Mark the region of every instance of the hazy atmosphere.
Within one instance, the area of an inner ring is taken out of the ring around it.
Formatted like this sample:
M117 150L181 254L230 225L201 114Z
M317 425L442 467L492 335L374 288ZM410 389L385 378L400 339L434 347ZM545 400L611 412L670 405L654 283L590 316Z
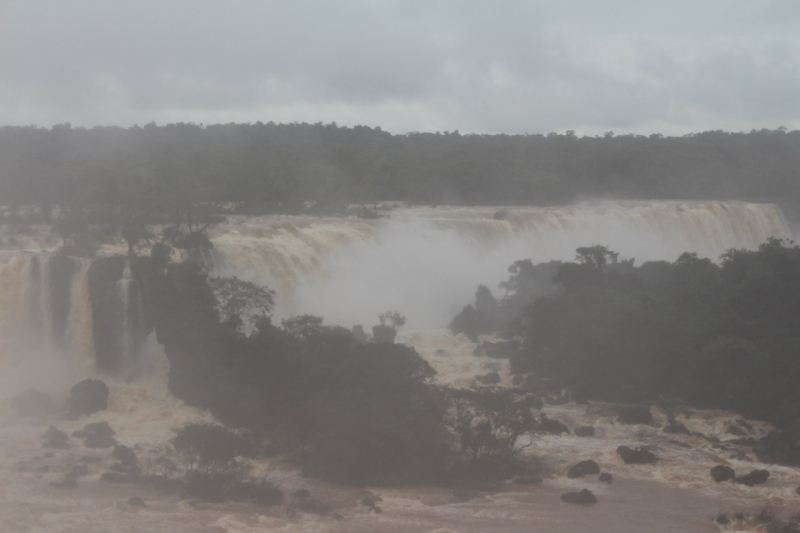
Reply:
M230 1L0 0L0 533L676 533L800 533L800 244L800 1Z
M90 1L3 0L0 6L0 124L49 126L67 121L76 126L145 124L149 122L336 122L342 125L379 126L393 133L458 130L462 133L539 133L572 131L590 135L606 133L677 134L718 129L736 131L784 126L792 130L800 125L800 5L792 0L751 2L726 0L654 2L596 1L415 1L370 0L341 2L317 1Z

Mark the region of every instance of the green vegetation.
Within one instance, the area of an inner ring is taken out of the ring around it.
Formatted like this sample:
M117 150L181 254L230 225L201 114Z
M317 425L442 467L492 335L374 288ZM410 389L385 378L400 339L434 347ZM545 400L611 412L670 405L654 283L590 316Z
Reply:
M517 308L521 300L532 301L515 320L504 322L510 332L523 336L522 350L511 357L513 371L520 373L531 372L561 386L568 384L579 397L626 402L678 398L696 405L726 409L771 422L783 430L762 441L761 453L768 459L800 465L800 338L800 246L773 238L754 251L730 250L716 263L686 252L674 262L647 262L638 267L602 246L578 248L575 263L533 265L523 260L510 267L511 277L503 286L511 291L498 305L500 315L509 306ZM542 277L556 269L549 286Z
M393 342L394 332L406 322L403 316L392 311L380 315L379 335L369 340L361 329L324 326L322 318L305 315L290 318L277 327L271 323L272 292L236 280L211 278L195 260L167 265L162 245L155 245L152 258L140 257L133 272L143 286L153 287L150 302L157 338L164 346L170 362L169 388L176 396L193 405L207 409L228 426L256 431L268 440L270 453L279 453L297 463L306 474L353 485L376 484L451 483L483 486L511 476L521 466L517 438L542 429L534 412L542 404L522 393L490 390L472 394L436 387L431 380L435 371L410 347ZM192 473L188 487L212 490L217 469L224 478L229 467L234 467L237 445L226 444L223 430L204 427L184 431L174 444ZM205 442L223 442L221 458L203 459ZM244 315L255 317L249 336L240 324ZM205 492L203 498L223 497ZM391 329L391 340L382 330Z
M49 130L32 127L0 127L0 196L10 209L5 215L8 222L31 217L50 224L54 206L83 221L88 213L98 225L109 218L176 222L182 226L181 238L190 241L208 222L209 212L267 213L272 212L330 214L339 213L348 203L362 204L361 216L376 217L375 201L395 200L421 204L554 205L595 197L630 199L733 199L781 202L787 212L800 214L800 132L781 129L734 133L714 131L676 137L627 135L579 138L572 133L539 135L463 135L451 133L393 135L376 128L329 125L255 123L202 126L186 124L124 128L104 127L85 129L59 125ZM63 220L64 235L69 236L74 222ZM24 206L38 206L35 211L25 211Z

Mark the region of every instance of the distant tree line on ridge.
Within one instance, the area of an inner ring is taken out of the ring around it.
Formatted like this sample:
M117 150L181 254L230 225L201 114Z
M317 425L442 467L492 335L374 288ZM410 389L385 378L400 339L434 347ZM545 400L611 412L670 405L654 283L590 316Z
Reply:
M556 205L589 198L650 199L733 199L781 202L789 212L796 213L800 204L800 132L780 129L735 133L712 131L676 137L607 134L599 137L578 137L574 133L538 135L462 135L457 132L394 135L375 127L341 127L333 124L255 124L198 125L181 123L161 126L73 128L67 123L48 129L29 127L0 127L0 199L11 209L4 214L11 222L22 206L38 206L36 212L47 219L56 204L66 210L143 216L150 221L179 212L191 223L191 206L213 203L215 209L257 214L308 212L334 214L350 203L369 204L378 201L404 201L417 204Z

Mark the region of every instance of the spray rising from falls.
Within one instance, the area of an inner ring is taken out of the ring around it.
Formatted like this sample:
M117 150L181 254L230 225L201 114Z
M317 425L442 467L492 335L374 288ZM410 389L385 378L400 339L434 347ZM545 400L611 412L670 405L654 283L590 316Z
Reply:
M394 209L388 218L378 220L344 219L314 219L302 217L269 217L232 220L216 229L212 237L216 248L215 271L222 275L236 275L278 290L277 315L281 318L301 312L325 316L328 322L346 325L373 323L380 312L393 308L407 315L412 328L441 327L467 302L479 282L494 288L507 277L507 267L520 258L536 261L573 260L576 247L601 244L639 262L650 260L674 260L685 250L715 259L730 248L753 249L770 237L792 238L781 210L777 205L730 202L633 201L588 203L552 208L420 207Z

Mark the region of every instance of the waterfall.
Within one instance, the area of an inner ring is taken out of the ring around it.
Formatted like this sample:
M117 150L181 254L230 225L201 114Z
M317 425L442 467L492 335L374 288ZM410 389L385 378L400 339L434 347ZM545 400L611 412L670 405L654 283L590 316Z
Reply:
M575 247L600 244L638 262L660 259L672 261L682 252L692 251L715 260L729 248L753 249L770 237L792 238L781 209L777 205L739 202L681 201L608 201L557 207L403 207L391 210L384 219L324 218L297 216L235 217L213 228L210 236L215 248L192 256L211 266L216 275L235 275L277 290L276 319L302 313L324 316L328 324L375 325L379 313L394 309L408 316L408 330L444 326L471 299L477 284L482 283L496 291L514 260L529 258L535 261L572 260ZM142 353L154 351L152 336L145 339L142 294L119 244L107 246L104 257L88 260L52 254L49 242L43 240L41 251L0 251L0 390L15 390L23 385L47 387L68 383L96 374L131 380L150 364ZM180 260L188 255L175 253L173 259Z
M23 384L29 386L33 384L45 388L55 387L91 374L93 366L86 363L94 360L93 345L85 333L91 329L91 309L79 302L86 302L85 274L90 261L61 256L22 254L1 254L0 259L0 368L2 372L0 379L0 391L17 390Z
M541 261L573 259L577 247L602 243L626 258L635 258L639 263L649 260L674 260L686 250L715 260L730 248L753 249L770 237L791 238L791 232L778 205L740 202L694 201L607 201L556 207L408 207L393 210L381 220L335 219L278 216L233 219L215 229L212 238L218 253L214 271L221 275L235 275L277 290L277 315L279 319L302 312L325 316L327 321L344 325L375 323L378 314L390 308L408 315L410 327L442 326L469 300L479 282L494 288L507 277L507 267L520 258Z

